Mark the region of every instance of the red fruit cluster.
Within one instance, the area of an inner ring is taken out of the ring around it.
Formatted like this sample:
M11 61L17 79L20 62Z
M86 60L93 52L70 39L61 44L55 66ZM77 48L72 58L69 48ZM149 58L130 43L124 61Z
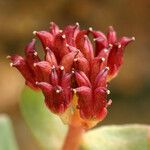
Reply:
M88 120L102 120L106 116L107 112L107 107L111 102L111 100L107 101L107 96L109 93L107 86L108 82L117 75L120 68L123 62L123 57L124 49L128 43L134 40L134 38L123 37L119 39L117 38L116 33L112 27L110 27L107 35L99 31L96 31L91 28L87 30L80 30L79 24L66 26L63 30L60 30L58 26L54 23L51 23L50 30L48 31L34 31L33 33L38 37L41 42L43 46L45 56L42 60L38 55L35 46L35 38L26 46L25 51L25 57L17 55L9 56L11 61L11 65L17 68L21 73L24 77L27 85L35 89L41 89L45 97L45 102L49 109L53 112L57 114L62 114L71 106L73 99L74 92L79 97L77 102L76 109L79 110L80 118ZM89 35L93 36L93 42L90 42Z

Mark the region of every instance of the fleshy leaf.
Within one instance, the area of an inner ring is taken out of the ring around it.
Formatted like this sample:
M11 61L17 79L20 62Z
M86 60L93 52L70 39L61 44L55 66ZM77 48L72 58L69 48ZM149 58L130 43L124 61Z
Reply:
M83 144L82 142L81 149L84 150L149 150L148 131L150 131L150 127L143 125L110 125L112 126L107 126L91 130L84 135Z
M4 115L0 115L0 150L18 150L18 148L15 138L11 123L10 118L9 120L8 116Z
M66 127L61 121L59 117L51 113L46 106L44 102L44 97L42 93L38 91L34 91L29 88L26 87L23 92L22 96L21 105L20 105L23 116L27 124L31 130L34 136L37 140L42 148L42 149L47 150L59 150L62 145L67 129L67 125Z

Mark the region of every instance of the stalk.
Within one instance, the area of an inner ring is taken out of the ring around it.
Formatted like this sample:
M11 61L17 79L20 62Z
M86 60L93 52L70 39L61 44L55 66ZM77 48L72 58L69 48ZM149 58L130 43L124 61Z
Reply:
M79 148L80 142L82 138L82 136L84 132L84 128L81 126L76 126L70 125L69 128L65 141L63 146L62 150L78 150Z

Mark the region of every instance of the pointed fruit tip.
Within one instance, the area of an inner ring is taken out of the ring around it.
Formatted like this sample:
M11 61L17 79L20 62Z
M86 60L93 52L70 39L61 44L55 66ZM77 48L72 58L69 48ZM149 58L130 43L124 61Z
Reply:
M108 66L104 69L109 70L109 67Z
M36 51L33 53L35 57L36 55L37 57L38 53Z
M64 32L62 31L64 30L59 30L60 33Z
M44 48L47 50L50 50L49 47Z
M89 31L91 31L92 33L93 29L92 27L91 27L89 27Z
M111 44L108 45L110 49L111 48L114 46Z
M15 65L12 63L10 63L10 67L13 67Z
M103 63L105 60L105 58L103 57L101 59Z
M52 21L51 20L50 25L53 25L55 23Z
M64 70L64 66L60 66L60 70L64 71L62 70Z
M72 89L73 93L76 94L77 92L77 90L76 89Z
M75 68L72 68L71 73L74 74L75 74Z
M109 26L109 31L114 31L114 30L113 26Z
M135 41L135 37L132 37L132 40Z
M87 39L89 37L86 35L84 35L84 38Z
M33 31L33 35L36 35L37 31Z
M94 43L97 39L98 38L93 38Z
M107 107L111 105L112 104L112 100L110 98L109 101L107 103Z
M111 93L110 90L108 90L106 91L108 95Z
M121 44L118 44L118 48L121 48Z
M69 44L66 44L66 47L69 47Z
M64 35L63 33L62 38L65 39L66 37L65 33Z
M12 57L9 55L5 57L7 58L5 59L10 59Z
M38 65L35 63L32 65L35 67Z
M56 89L56 93L60 93L62 91L60 89Z
M37 85L40 83L37 81L34 83Z
M79 27L79 22L74 23L77 24L75 25Z
M74 58L74 62L77 62L79 60L76 58Z
M53 65L51 68L53 70L57 68Z
M107 50L105 47L104 52L108 52L108 48Z

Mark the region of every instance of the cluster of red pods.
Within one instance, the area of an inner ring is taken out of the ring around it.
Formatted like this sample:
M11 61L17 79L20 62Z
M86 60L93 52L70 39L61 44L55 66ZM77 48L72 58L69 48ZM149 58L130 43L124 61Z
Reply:
M33 39L25 48L25 56L16 55L8 56L11 61L10 65L17 68L21 73L25 79L26 85L27 85L34 89L41 89L45 97L45 102L48 108L54 113L59 115L64 114L66 110L72 106L74 100L72 95L76 94L78 98L74 111L78 110L79 114L82 119L89 120L103 120L107 113L107 106L111 104L111 100L107 100L107 96L110 92L108 89L108 83L117 75L120 68L123 62L123 56L124 50L127 44L134 40L134 37L130 38L124 36L124 37L118 39L114 30L110 25L107 35L106 35L100 31L96 31L91 28L87 30L81 30L78 23L74 25L70 25L66 26L62 31L56 24L52 22L49 31L34 31L33 34L39 39L42 44L44 53L44 58L40 58L36 50L35 44L37 40Z

